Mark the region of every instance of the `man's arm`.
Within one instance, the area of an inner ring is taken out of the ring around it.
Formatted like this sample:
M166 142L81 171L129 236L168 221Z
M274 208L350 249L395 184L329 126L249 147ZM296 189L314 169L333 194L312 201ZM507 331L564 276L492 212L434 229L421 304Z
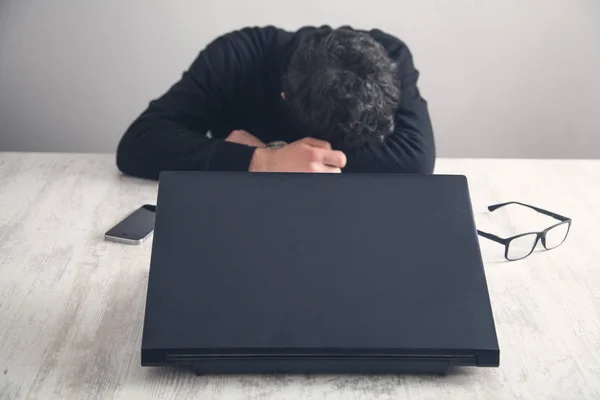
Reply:
M384 139L383 143L370 144L361 148L345 150L348 162L344 172L385 172L408 173L421 173L430 174L434 171L436 153L432 126L426 101L421 97L417 84L419 73L414 66L412 56L407 46L401 43L392 56L397 61L401 90L401 102L395 118L395 131Z
M218 138L211 139L206 136L206 132L219 125L219 121L230 120L228 115L236 99L236 89L243 86L247 70L253 70L249 64L260 58L255 53L262 49L246 46L249 41L260 42L266 32L256 29L236 32L220 37L203 50L178 82L161 97L151 102L149 106L130 126L119 143L117 151L117 166L123 173L144 178L157 179L160 172L166 170L248 170L255 148Z

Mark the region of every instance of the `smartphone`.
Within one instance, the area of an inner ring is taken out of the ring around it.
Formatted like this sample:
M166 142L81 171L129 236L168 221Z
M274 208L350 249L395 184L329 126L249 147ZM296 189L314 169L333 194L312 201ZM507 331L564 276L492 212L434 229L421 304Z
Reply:
M154 205L143 205L105 233L105 240L110 241L134 245L141 244L152 232L154 228L156 208Z

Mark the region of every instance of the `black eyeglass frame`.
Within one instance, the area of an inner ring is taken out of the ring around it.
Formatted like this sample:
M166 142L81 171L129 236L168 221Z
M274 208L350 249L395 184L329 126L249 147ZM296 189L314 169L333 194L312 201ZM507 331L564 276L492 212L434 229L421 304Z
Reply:
M503 238L483 231L477 230L477 233L481 236L504 245L505 247L504 257L509 261L514 261L521 260L532 254L540 239L545 250L551 250L562 245L566 239L570 231L572 219L528 204L515 201L507 202L488 206L488 210L492 212L504 206L512 204L516 204L530 208L540 213L551 217L560 221L560 222L549 227L539 232L528 232L520 234L507 238ZM536 234L536 239L529 253L520 258L509 258L508 253L511 241L527 235L531 235ZM564 224L567 224L567 231L562 242L555 246L550 248L546 247L546 235L548 231Z

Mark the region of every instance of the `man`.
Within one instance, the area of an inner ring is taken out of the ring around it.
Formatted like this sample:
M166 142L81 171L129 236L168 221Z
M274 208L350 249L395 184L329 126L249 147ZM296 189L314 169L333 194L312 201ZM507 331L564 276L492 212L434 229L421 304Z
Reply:
M417 85L418 73L414 66L410 51L402 41L378 30L364 32L345 27L337 29L307 27L293 33L273 27L243 29L218 38L202 51L182 78L161 97L153 101L129 128L120 142L117 153L117 166L125 174L154 179L164 170L248 171L285 172L373 172L432 173L435 161L434 139L426 102L420 95Z

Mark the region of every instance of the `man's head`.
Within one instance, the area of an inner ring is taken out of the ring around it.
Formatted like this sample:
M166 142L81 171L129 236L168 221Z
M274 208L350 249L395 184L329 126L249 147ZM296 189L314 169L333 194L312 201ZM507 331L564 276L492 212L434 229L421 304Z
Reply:
M292 55L283 82L283 89L290 113L296 127L305 136L311 136L349 146L358 146L368 142L379 141L394 130L394 113L399 101L400 93L395 66L383 47L368 35L348 28L331 29L327 27L319 29L299 45Z

